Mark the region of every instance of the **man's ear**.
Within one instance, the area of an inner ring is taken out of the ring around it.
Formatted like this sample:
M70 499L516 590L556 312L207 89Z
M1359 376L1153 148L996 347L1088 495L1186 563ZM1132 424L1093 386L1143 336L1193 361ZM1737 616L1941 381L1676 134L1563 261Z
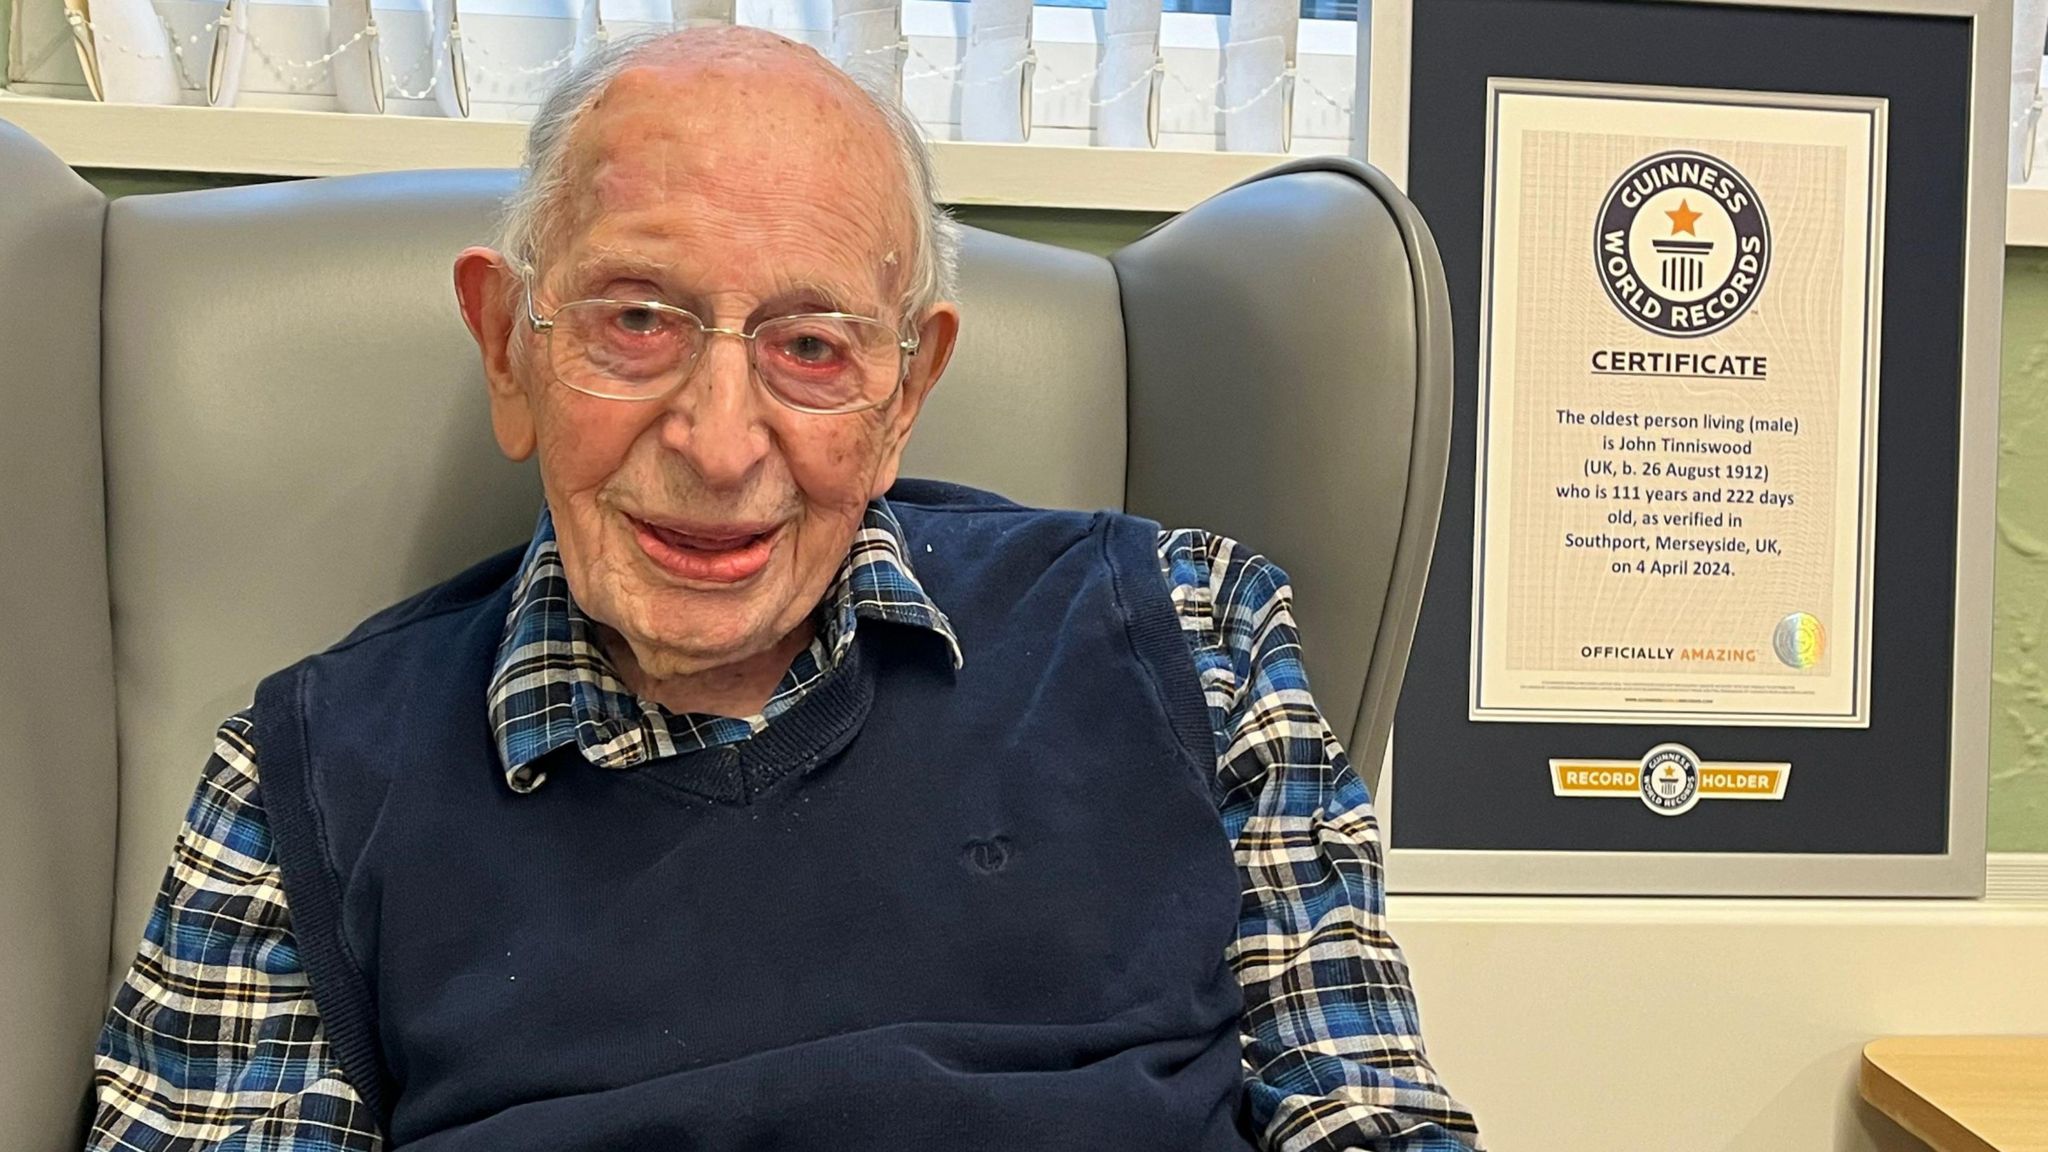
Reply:
M918 327L919 349L910 359L908 371L893 408L889 410L884 456L877 472L871 498L882 496L895 482L910 434L925 402L949 363L960 327L960 311L952 302L942 302L929 309Z
M522 337L523 307L519 277L504 256L489 247L469 247L457 257L454 267L454 284L463 319L479 347L489 392L493 431L503 454L517 462L532 456L536 446L535 414L513 343Z

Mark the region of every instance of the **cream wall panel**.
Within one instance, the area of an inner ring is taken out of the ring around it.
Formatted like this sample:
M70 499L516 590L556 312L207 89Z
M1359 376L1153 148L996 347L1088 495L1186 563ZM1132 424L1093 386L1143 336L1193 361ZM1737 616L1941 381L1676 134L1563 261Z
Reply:
M1393 897L1389 917L1412 965L1430 1054L1452 1090L1475 1111L1493 1152L1926 1152L1909 1135L1859 1102L1855 1077L1863 1043L1887 1034L2048 1032L2048 901L1703 901Z

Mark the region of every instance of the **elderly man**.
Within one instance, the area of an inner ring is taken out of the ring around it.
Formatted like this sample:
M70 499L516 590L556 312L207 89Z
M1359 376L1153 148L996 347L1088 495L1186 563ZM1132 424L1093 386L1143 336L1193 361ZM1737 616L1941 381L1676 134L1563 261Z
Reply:
M905 442L956 340L949 231L914 124L806 49L761 32L725 29L615 46L579 66L542 106L501 248L465 250L454 268L462 314L481 349L497 442L515 461L538 455L546 503L531 541L370 620L338 646L270 678L219 735L139 954L109 1014L97 1060L94 1149L704 1150L1454 1149L1476 1145L1473 1121L1438 1085L1424 1054L1404 965L1381 920L1380 854L1366 794L1306 693L1283 574L1231 541L1114 516L1029 510L969 489L895 480Z

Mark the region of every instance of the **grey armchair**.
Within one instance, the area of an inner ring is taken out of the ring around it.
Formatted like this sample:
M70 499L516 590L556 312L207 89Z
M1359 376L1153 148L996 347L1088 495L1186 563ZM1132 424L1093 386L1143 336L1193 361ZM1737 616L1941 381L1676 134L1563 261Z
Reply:
M30 138L0 122L0 704L0 1152L75 1149L96 1027L137 942L216 724L246 704L260 676L336 639L360 618L526 535L539 506L535 477L495 454L475 355L452 304L449 263L461 245L485 238L511 172L417 171L107 201ZM1292 574L1316 694L1369 778L1386 745L1441 502L1450 415L1448 306L1435 248L1412 207L1379 173L1349 160L1296 161L1220 194L1106 259L969 230L963 257L964 332L956 358L916 433L905 471L988 487L1030 504L1125 508L1164 522L1223 531L1267 552Z

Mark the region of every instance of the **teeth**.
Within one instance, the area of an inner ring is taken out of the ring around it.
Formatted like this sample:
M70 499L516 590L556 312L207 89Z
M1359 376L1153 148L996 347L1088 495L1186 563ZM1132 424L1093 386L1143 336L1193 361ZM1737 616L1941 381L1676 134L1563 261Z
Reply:
M753 535L721 538L696 537L678 533L658 526L648 525L659 537L674 546L696 551L717 552L736 550L753 542L758 537Z

